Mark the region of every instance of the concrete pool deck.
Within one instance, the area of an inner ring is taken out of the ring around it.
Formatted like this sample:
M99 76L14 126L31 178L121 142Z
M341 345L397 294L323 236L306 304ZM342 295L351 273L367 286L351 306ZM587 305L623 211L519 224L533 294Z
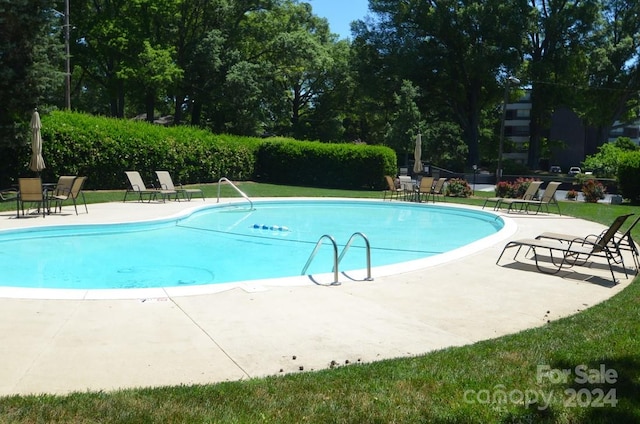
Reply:
M615 273L620 282L612 286L608 266L577 267L552 276L539 273L529 260L512 261L513 254L503 257L500 267L494 263L508 240L532 237L546 230L581 235L600 232L604 226L574 218L549 214L529 215L499 213L516 225L508 238L492 242L477 252L419 270L384 276L373 274L374 282L343 280L340 286L325 287L311 284L259 287L241 285L215 293L174 296L168 294L127 299L35 299L0 297L0 326L3 342L0 348L0 395L109 390L124 388L187 384L202 384L300 372L371 362L382 359L412 356L447 347L463 345L535 327L588 308L616 294L630 284L634 276ZM76 217L72 206L63 206L63 214L15 219L15 212L0 212L0 228L142 220L170 216L188 208L215 203L215 199L188 202L91 204ZM602 258L596 264L607 264ZM627 266L633 263L629 256Z

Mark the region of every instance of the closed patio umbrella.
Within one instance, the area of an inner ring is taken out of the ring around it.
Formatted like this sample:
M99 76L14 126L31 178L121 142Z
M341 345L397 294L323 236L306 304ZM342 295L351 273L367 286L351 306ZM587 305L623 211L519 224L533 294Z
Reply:
M32 155L30 163L30 169L35 172L40 172L45 168L45 164L42 155L41 121L37 108L33 113L30 125L32 130L32 139L31 143L32 151Z
M421 134L419 133L416 138L414 154L414 158L415 162L414 164L413 171L415 173L421 173L423 170L423 166L421 160L421 153L422 147Z

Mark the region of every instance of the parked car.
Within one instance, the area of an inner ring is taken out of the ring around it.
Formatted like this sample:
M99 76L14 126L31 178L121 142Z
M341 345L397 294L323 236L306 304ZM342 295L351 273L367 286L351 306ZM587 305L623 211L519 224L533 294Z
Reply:
M568 175L570 176L574 176L578 174L582 173L581 168L579 167L571 167L569 170Z
M558 174L562 173L562 170L560 166L551 166L549 170L550 173L554 173Z

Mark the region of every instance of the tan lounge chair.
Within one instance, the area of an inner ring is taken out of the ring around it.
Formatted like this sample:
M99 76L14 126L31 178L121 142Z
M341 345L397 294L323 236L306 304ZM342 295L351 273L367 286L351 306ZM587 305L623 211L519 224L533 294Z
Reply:
M398 188L396 187L394 179L390 176L389 175L385 175L385 179L387 183L387 187L384 191L383 196L383 200L386 200L387 194L388 193L389 193L389 197L391 202L395 196L397 200L399 198L400 193L403 193L403 188Z
M55 209L61 211L61 208L63 201L71 199L73 202L76 214L78 216L77 205L77 199L81 196L84 204L86 213L88 213L85 196L82 190L87 177L81 176L83 177L60 177L58 184L54 193L49 199L50 202L55 202L56 206ZM64 178L71 178L71 184L67 189L66 180L62 189L60 187L60 181Z
M176 190L158 190L154 188L147 188L138 171L125 171L131 187L125 192L125 196L123 202L125 202L129 193L136 193L138 196L138 201L143 201L143 195L149 195L148 202L157 199L157 195L160 194L162 198L163 202L173 194L177 195Z
M561 233L545 232L536 237L536 239L548 239L566 243L573 241L580 242L584 240L590 240L597 243L601 238L606 236L608 232L613 231L613 235L610 240L609 244L609 248L615 250L620 259L620 262L624 268L622 250L629 251L633 254L635 272L638 273L639 268L638 253L638 249L634 241L631 236L631 231L640 220L639 216L624 233L620 233L620 228L628 217L634 214L627 214L619 217L610 228L605 230L599 234L591 234L584 237L577 236Z
M415 197L418 202L422 201L423 195L428 203L429 194L430 195L433 189L434 179L433 177L429 177L423 176L420 181L420 183L416 190Z
M19 188L17 199L17 217L20 217L20 210L22 210L22 216L25 216L25 203L34 203L38 205L38 209L42 209L43 219L46 214L46 210L48 206L47 199L43 187L41 178L19 178L18 182Z
M496 262L498 265L507 248L518 247L513 259L515 260L522 247L526 247L533 252L536 268L541 272L548 274L556 274L564 268L585 265L591 257L603 257L607 260L613 283L616 285L616 281L613 268L614 264L622 263L621 256L616 249L610 247L610 243L615 234L629 215L623 215L616 218L613 224L595 242L581 238L570 240L560 243L555 240L523 239L511 241L506 244ZM539 250L549 251L551 270L541 267L538 255ZM624 268L625 277L629 276Z
M525 192L521 198L515 198L493 197L487 198L484 203L482 207L484 209L488 202L495 203L494 210L499 210L502 205L508 205L512 202L519 200L533 200L537 194L538 191L543 181L531 181Z
M549 205L554 204L556 207L560 216L561 214L559 205L555 197L556 192L561 183L559 182L549 182L540 200L514 200L509 203L508 213L517 207L520 211L524 210L528 214L531 207L537 207L535 213L535 214L539 213L543 205L549 214Z
M444 202L444 184L446 183L447 179L448 178L442 177L437 180L431 191L427 197L427 202L428 200L429 195L432 196L432 199L435 204L435 202L436 196L440 196Z
M194 194L199 194L202 198L205 202L204 192L200 189L196 188L191 188L187 189L183 188L179 183L177 188L174 184L171 176L168 171L155 171L160 184L160 188L164 190L176 191L177 195L182 195L184 199L190 201ZM178 199L178 196L175 198Z

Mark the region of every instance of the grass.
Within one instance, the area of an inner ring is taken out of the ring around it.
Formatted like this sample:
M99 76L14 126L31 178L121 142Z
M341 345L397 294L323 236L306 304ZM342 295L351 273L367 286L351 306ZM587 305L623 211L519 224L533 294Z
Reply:
M109 393L76 393L65 396L44 395L0 397L0 422L54 422L147 423L151 422L278 423L427 423L601 423L640 422L640 324L640 285L637 279L616 296L579 314L549 323L542 327L466 346L446 349L415 357L338 367L334 369L220 384L120 390ZM380 192L359 192L241 183L239 187L250 196L380 197ZM625 213L640 213L640 209L633 206L561 202L562 213L609 225L616 216ZM616 381L604 381L599 372L588 372L589 382L584 384L575 381L577 365L585 365L588 370L604 367L606 372L617 372ZM124 192L88 192L87 202L121 201ZM473 199L446 199L450 203L482 204L491 193L477 193ZM204 186L206 197L217 197L217 185ZM538 365L547 365L552 371L538 380ZM561 369L570 369L573 375L565 381L560 376ZM236 196L229 187L223 187L222 196ZM0 204L0 208L10 209L16 205ZM541 396L553 398L548 406ZM640 229L636 228L633 234L640 240ZM533 403L525 405L525 394Z

